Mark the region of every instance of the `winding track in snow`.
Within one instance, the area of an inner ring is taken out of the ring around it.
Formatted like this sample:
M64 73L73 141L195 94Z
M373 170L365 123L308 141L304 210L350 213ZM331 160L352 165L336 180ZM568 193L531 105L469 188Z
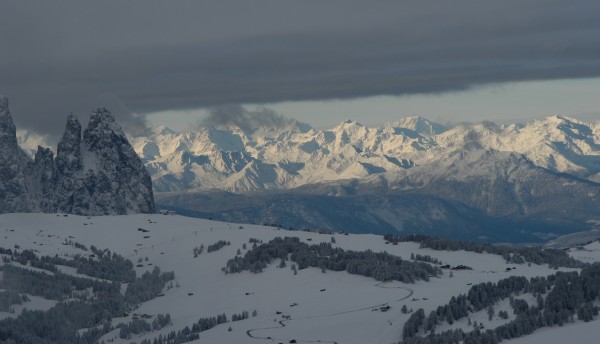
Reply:
M401 289L408 291L408 295L398 299L375 305L334 313L311 316L308 316L296 318L291 318L287 320L282 320L278 322L281 326L268 327L264 328L258 328L247 330L246 333L249 337L255 339L289 341L293 339L289 338L260 337L252 334L254 331L276 329L282 328L286 326L286 322L290 322L295 320L312 319L336 316L367 310L388 305L389 303L402 301L413 295L414 291L409 288L396 286L388 287L384 286L387 282L382 282L374 285L375 287ZM339 344L338 342L326 340L309 340L295 339L296 342L315 343L326 343Z

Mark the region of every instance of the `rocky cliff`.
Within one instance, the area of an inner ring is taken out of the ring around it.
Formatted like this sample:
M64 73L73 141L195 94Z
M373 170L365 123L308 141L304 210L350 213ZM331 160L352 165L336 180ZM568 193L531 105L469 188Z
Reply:
M0 97L0 209L4 212L16 212L27 211L32 205L26 191L25 172L29 159L23 151L19 147L17 143L16 132L15 126L8 108L8 99Z
M26 155L17 144L16 132L6 98L0 98L0 213L15 212L59 212L83 215L110 215L140 213L151 213L155 211L151 179L142 162L129 143L124 133L109 111L103 108L92 112L88 126L83 132L78 118L74 115L68 115L65 132L57 147L56 158L50 149L39 147L33 160Z

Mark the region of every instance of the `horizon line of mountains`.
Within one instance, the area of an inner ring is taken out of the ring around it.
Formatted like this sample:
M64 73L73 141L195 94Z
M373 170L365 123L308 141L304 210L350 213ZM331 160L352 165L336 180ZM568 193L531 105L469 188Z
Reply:
M265 223L295 228L317 228L355 232L410 232L489 241L544 241L562 234L598 228L600 219L600 122L588 123L561 116L551 116L523 124L498 125L490 122L459 125L449 128L418 117L403 118L379 128L371 128L349 120L329 130L316 130L292 119L280 128L256 128L247 131L239 127L204 128L191 132L179 133L165 127L153 126L140 135L126 137L120 128L117 135L123 143L118 151L130 157L137 175L151 176L157 204L184 214L234 222ZM148 186L147 177L140 177L137 184ZM59 162L61 148L59 144L55 161Z
M523 124L498 125L490 122L459 125L449 128L418 116L404 118L377 128L368 127L354 121L348 120L329 130L315 130L293 121L285 128L260 128L254 131L248 131L235 126L227 128L201 128L196 131L179 133L160 126L147 129L143 135L129 137L132 144L152 175L156 192L174 192L188 190L201 191L215 189L233 192L249 192L291 189L310 184L356 178L360 179L384 173L400 173L409 168L435 163L456 152L478 149L521 154L538 166L560 173L566 173L596 182L600 182L600 123L586 123L563 116L553 116Z
M327 130L315 130L308 125L291 119L278 127L260 127L249 130L233 125L225 127L205 127L189 132L176 132L164 126L151 126L138 135L128 135L130 142L152 175L155 192L219 189L234 192L248 192L289 189L308 184L354 178L361 178L381 173L396 172L415 166L428 164L453 151L476 148L521 154L538 166L560 173L566 173L596 182L600 182L600 166L596 158L600 155L600 122L587 123L564 116L556 115L522 124L518 123L499 125L489 122L462 124L450 127L432 122L420 116L408 117L374 128L349 120ZM27 132L22 132L19 141L32 157L43 138Z
M523 124L498 125L490 122L464 124L449 128L431 122L421 117L405 118L378 128L371 128L349 120L329 130L317 130L293 124L279 129L260 128L252 132L238 127L220 128L203 128L193 132L177 133L165 127L151 127L142 135L129 138L153 178L157 204L184 214L227 221L278 225L287 228L314 228L355 232L388 233L392 232L419 233L474 240L524 242L545 241L563 234L600 228L600 122L588 123L561 116L550 116Z

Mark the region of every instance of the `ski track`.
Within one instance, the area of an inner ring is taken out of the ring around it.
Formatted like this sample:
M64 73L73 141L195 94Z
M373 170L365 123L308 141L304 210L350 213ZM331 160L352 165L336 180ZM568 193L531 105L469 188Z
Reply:
M251 329L246 331L246 333L251 339L271 340L290 341L293 339L297 342L314 343L326 343L339 344L339 342L327 340L305 340L292 338L277 338L268 336L264 337L254 336L251 332L263 330L279 329L286 326L286 322L290 322L294 320L313 319L337 316L361 311L370 310L374 308L381 307L388 305L389 303L402 301L412 296L414 292L412 289L398 286L389 287L383 286L388 282L382 282L374 285L375 287L401 289L410 292L405 297L387 302L375 305L350 310L341 312L295 318L291 318L286 320L277 321L281 326Z

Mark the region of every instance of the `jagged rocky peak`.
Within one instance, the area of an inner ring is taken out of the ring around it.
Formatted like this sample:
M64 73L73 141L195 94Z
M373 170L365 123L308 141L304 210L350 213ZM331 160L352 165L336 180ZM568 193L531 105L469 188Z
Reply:
M106 108L100 108L92 112L87 128L83 131L83 142L85 149L95 155L97 160L93 162L93 167L99 167L110 168L112 173L116 171L118 166L132 168L137 171L145 171L142 164L141 160L137 155L130 144L124 132L111 113ZM117 175L114 177L121 177Z
M76 115L71 113L67 117L67 119L65 131L61 140L57 146L57 159L56 157L57 168L62 172L78 170L81 164L81 125Z
M99 108L91 114L89 123L83 134L83 147L88 152L87 157L88 161L84 161L84 169L87 176L93 175L86 183L98 186L93 196L99 199L99 211L109 214L113 213L122 214L139 212L143 213L154 212L154 203L151 179L141 160L132 147L122 129L110 112L104 108Z
M90 118L86 132L93 133L101 134L102 132L106 133L111 132L120 135L125 136L122 129L115 119L111 112L105 108L99 108L91 113Z
M83 134L83 138L90 150L98 149L102 149L107 147L111 147L115 145L129 145L125 134L122 129L113 116L106 108L99 108L92 112L88 125Z
M17 146L16 132L16 128L13 122L8 106L8 100L6 97L0 96L0 143L3 147L7 145Z
M68 114L65 131L57 147L56 159L50 149L39 146L33 161L18 147L15 127L9 112L7 98L0 98L0 190L5 190L0 195L0 213L11 212L65 212L83 215L111 215L141 213L151 213L155 211L151 180L147 171L129 143L123 131L108 110L101 108L92 113L88 126L82 134L82 127L76 115Z
M35 155L35 158L34 160L37 164L38 160L40 162L45 162L52 161L54 160L54 156L52 150L49 148L38 146L38 149Z
M389 127L393 127L409 129L413 131L422 135L436 135L444 132L448 130L446 126L433 122L421 116L417 115L418 116L413 116L405 117L385 125Z
M4 115L5 112L8 112L8 98L4 96L0 95L0 116Z
M19 148L16 133L16 128L11 115L8 105L8 98L0 96L0 161L3 161L3 166L0 166L0 170L15 170L18 160L26 161L26 154ZM0 178L3 177L1 174Z
M55 200L53 194L56 188L56 166L53 152L48 148L38 146L33 163L29 163L26 169L25 177L27 189L27 195L31 201L31 211L47 211L54 208Z
M78 118L75 114L71 113L67 115L66 126L62 141L65 142L79 142L81 135L81 126L80 122Z
M14 212L27 210L30 206L28 197L26 197L26 188L25 175L24 171L29 159L23 151L18 146L16 134L16 128L13 122L8 106L8 98L0 96L0 209L4 212Z

